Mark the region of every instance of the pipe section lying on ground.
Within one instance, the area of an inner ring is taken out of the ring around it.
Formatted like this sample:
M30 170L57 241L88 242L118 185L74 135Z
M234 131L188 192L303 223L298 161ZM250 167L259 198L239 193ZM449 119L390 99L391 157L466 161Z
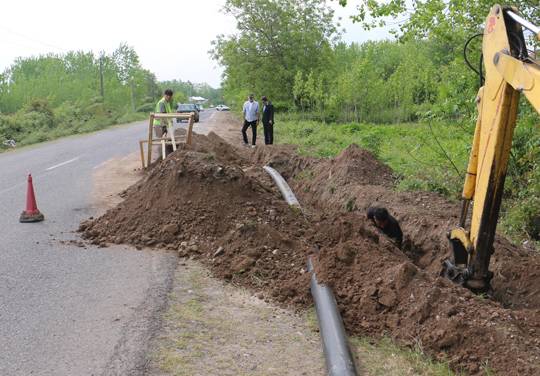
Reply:
M278 171L269 166L263 166L264 170L271 176L278 187L283 196L289 205L295 207L300 208L300 204L289 186L285 180Z
M357 375L356 368L347 341L342 319L339 312L334 295L330 288L323 284L318 283L312 264L311 258L308 259L308 270L311 274L311 283L310 281L311 293L315 304L324 351L329 376L352 376Z
M313 268L311 258L308 258L308 270L311 274L310 288L316 309L326 362L327 369L330 376L355 376L357 373L347 341L342 319L338 310L335 298L331 290L328 286L318 283ZM268 166L264 166L264 170L271 176L285 199L290 206L301 208L299 203L291 189L282 176L274 169Z

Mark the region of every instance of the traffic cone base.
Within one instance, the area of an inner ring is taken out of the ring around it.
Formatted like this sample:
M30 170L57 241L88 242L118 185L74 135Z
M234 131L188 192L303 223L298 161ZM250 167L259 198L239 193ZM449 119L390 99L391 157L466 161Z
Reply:
M26 211L23 211L20 216L19 221L22 223L24 223L39 222L44 220L44 216L39 210L33 213L30 213Z
M32 179L31 175L28 175L27 194L26 205L26 209L21 214L19 220L22 223L39 222L44 220L44 215L38 210L34 192Z

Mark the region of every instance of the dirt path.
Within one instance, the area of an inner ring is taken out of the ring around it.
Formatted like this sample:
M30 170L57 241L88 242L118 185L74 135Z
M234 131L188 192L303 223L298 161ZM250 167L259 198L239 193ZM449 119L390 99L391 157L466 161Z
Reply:
M158 339L149 375L184 375L189 376L224 375L324 375L324 364L318 334L309 328L305 318L286 310L278 308L261 300L242 288L235 287L210 276L208 269L193 260L182 261L176 273L175 286L171 294L170 307L165 315L163 331Z

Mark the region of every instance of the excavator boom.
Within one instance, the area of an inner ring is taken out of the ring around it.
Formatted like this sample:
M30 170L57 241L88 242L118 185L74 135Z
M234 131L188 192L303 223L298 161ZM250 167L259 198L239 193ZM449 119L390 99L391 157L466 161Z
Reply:
M477 99L478 117L462 197L464 201L459 227L450 231L449 236L453 252L453 260L446 260L443 265L443 274L455 281L477 292L486 292L490 290L490 281L493 275L489 270L489 266L500 208L518 109L519 97L522 92L536 110L540 113L540 65L529 56L523 32L523 26L531 31L540 39L540 29L523 19L515 9L495 5L487 18L483 38L482 50L485 68L485 84L479 91ZM465 228L470 202L474 202L469 229Z

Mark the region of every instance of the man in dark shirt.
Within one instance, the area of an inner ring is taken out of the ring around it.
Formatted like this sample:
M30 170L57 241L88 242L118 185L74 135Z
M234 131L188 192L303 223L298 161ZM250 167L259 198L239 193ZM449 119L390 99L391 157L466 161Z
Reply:
M265 95L262 98L263 108L262 115L263 129L264 127L265 145L273 145L273 136L274 114L274 108L272 104Z
M399 248L401 248L403 238L403 234L398 222L392 215L390 215L386 208L380 207L369 207L367 213L367 218L373 221L375 226L382 230L382 232L394 240Z

